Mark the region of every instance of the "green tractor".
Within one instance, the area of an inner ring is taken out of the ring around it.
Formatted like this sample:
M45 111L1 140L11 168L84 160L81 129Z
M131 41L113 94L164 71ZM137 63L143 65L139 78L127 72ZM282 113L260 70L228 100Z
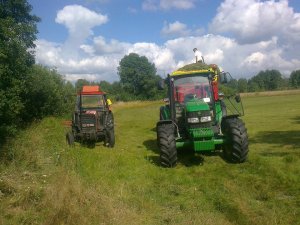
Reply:
M244 115L243 105L239 94L235 93L233 88L229 86L231 78L229 73L220 72L219 68L216 64L208 65L200 61L195 63L187 65L168 75L167 78L159 83L159 89L163 89L166 84L168 88L168 98L165 99L166 105L160 108L160 119L157 123L157 140L160 150L160 161L162 166L167 167L174 167L177 163L177 148L191 148L196 152L202 153L207 152L212 152L218 150L223 150L225 160L232 163L242 163L247 159L248 151L248 139L247 130L243 121L239 117Z
M114 147L115 143L114 126L114 119L113 114L110 108L111 103L110 99L107 99L106 94L99 90L99 86L83 86L82 91L78 93L76 102L71 125L72 130L67 133L66 136L67 143L72 146L75 141L83 143L94 144L99 141L104 141L104 145L108 147Z

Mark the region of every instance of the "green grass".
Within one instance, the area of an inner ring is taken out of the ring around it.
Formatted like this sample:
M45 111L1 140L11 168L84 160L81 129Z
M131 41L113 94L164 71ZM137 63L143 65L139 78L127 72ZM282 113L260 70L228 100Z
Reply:
M243 119L248 129L250 144L249 160L243 164L228 164L217 154L201 155L186 151L179 151L179 162L177 168L167 169L159 167L159 153L156 143L155 125L158 117L158 109L161 102L139 102L124 104L116 104L113 108L115 116L116 145L114 149L104 148L100 142L95 148L84 147L77 143L75 148L69 148L65 142L65 129L62 124L63 119L49 118L35 124L9 143L3 151L0 167L0 224L300 224L300 114L300 95L286 95L284 96L251 96L243 98L246 115Z

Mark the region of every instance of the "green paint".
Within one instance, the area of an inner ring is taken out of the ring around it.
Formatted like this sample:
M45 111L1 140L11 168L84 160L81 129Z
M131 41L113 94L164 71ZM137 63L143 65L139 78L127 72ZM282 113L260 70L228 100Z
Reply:
M167 106L162 106L162 112L163 120L170 120L171 119L170 110L169 106L165 105Z
M215 110L216 114L215 118L218 124L220 124L222 120L222 115L223 117L222 112L221 105L220 101L216 101L215 104Z
M202 100L204 99L199 99L196 98L192 99L186 103L186 109L188 112L192 112L199 111L209 110L209 105Z

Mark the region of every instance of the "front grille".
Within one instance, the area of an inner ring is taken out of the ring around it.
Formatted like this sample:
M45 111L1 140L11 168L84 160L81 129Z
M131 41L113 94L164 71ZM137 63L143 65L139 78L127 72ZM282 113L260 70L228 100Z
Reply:
M88 132L95 131L96 129L96 119L94 114L82 114L80 115L81 123L81 128L83 132Z
M211 114L209 110L204 110L206 111L201 111L187 112L187 116L188 118L197 117L199 118L203 116L210 116Z
M207 122L205 123L201 123L193 124L189 124L190 128L194 129L195 128L207 128L211 127L212 122L211 124L211 122Z

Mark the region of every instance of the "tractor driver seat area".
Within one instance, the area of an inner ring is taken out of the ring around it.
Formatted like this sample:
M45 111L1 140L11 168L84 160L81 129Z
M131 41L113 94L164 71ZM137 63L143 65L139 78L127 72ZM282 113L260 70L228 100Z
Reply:
M192 83L186 83L188 84L180 85L176 86L174 91L175 101L181 104L185 104L188 101L194 98L204 99L206 98L210 98L211 96L211 92L210 88L208 84L206 85L204 84L196 85Z

